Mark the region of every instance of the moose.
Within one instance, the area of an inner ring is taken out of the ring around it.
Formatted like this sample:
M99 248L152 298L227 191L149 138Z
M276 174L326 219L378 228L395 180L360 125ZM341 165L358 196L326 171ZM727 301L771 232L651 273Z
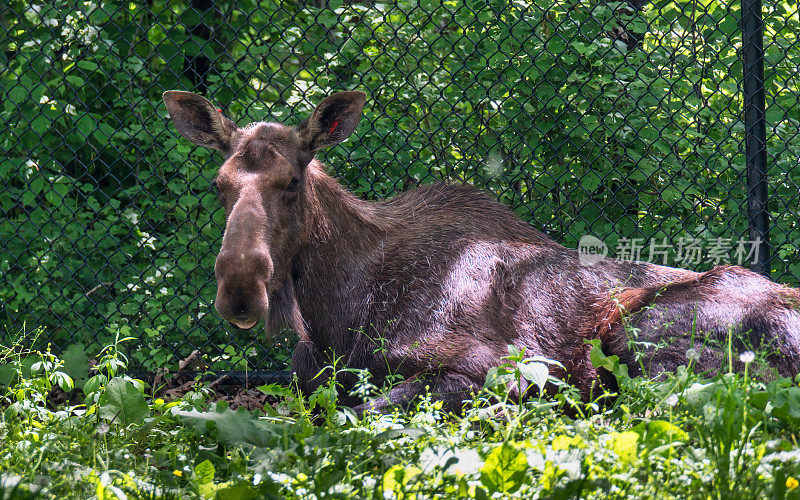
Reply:
M214 182L227 222L214 268L218 285L215 306L221 317L241 329L248 329L264 318L267 332L286 327L295 331L300 339L291 360L301 390L308 395L326 380L316 375L335 359L346 368L367 370L373 383L381 384L391 374L403 378L382 397L366 400L347 394L340 401L360 412L405 406L426 392L454 412L484 384L489 369L502 364L511 346L554 361L549 373L575 387L588 399L609 377L591 364L589 339L598 339L605 355L616 355L635 374L658 376L687 364L687 350L697 370L719 371L733 338L735 352L759 350L772 374L795 376L800 368L800 293L738 266L718 266L704 273L641 262L605 259L590 266L580 264L578 251L561 246L476 188L442 183L416 188L383 201L363 201L343 188L314 157L317 151L343 141L355 131L368 95L356 90L331 94L297 127L259 121L240 128L205 98L188 92L171 90L162 95L176 130L188 141L222 152L225 159ZM348 394L357 377L345 369L338 380Z

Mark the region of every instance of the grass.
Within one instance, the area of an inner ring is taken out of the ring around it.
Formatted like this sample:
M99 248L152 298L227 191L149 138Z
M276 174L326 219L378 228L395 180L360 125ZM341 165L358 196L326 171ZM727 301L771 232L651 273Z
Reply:
M546 359L526 358L523 352L511 352L506 364L492 371L485 390L475 396L461 417L442 412L436 402L424 398L413 411L360 417L336 405L337 387L329 383L308 399L301 398L290 388L270 384L259 389L270 402L261 409L234 408L200 383L169 401L155 388L123 375L126 361L117 348L120 339L99 353L90 371L86 359L67 352L62 359L49 352L29 352L21 340L0 350L0 498L317 498L799 498L800 463L797 436L800 426L800 386L788 378L766 384L751 378L747 371L706 378L685 368L663 381L628 377L624 368L595 349L592 361L616 374L620 393L588 404L579 404L570 388L548 377ZM557 394L516 404L512 395L525 378L533 386L559 385ZM741 356L749 367L750 354Z

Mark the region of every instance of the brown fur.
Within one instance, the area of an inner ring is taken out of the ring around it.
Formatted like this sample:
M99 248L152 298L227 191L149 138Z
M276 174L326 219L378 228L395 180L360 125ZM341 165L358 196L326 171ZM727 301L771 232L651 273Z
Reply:
M386 397L367 403L347 395L356 380L351 370L340 373L344 403L383 410L429 391L455 410L484 382L488 370L504 361L509 345L560 362L564 368L551 368L551 374L575 384L588 399L597 386L598 374L589 358L588 338L600 338L605 352L618 356L635 371L641 367L651 374L665 373L686 362L686 351L702 340L704 358L698 367L712 370L720 367L722 350L706 347L727 338L728 329L735 329L741 346L775 350L771 362L777 372L794 376L800 367L800 296L797 291L773 283L740 267L719 267L704 274L645 263L604 260L590 267L581 266L576 251L564 248L516 217L510 210L471 187L439 184L423 187L380 202L361 201L339 185L313 157L317 150L341 142L354 131L367 96L359 92L336 93L320 103L310 118L296 128L273 123L259 123L238 129L201 96L171 90L163 96L177 129L189 140L220 150L226 159L215 179L228 220L215 268L218 286L215 308L225 319L247 329L264 317L270 331L287 325L301 336L292 361L303 391L309 393L325 381L316 374L335 359L341 368L367 370L378 385L395 373L405 378Z
M700 280L696 277L691 277L684 280L660 285L637 288L626 288L616 291L611 290L590 307L585 323L585 334L587 338L598 338L606 342L611 341L615 329L623 324L623 318L652 303L658 295L669 290L674 290L680 287L696 285Z

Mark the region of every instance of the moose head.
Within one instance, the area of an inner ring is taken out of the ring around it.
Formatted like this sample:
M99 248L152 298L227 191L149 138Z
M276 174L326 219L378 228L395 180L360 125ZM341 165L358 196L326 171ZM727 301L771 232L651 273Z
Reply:
M213 183L225 212L226 222L221 248L215 261L215 273L218 284L215 306L221 316L241 329L249 329L270 312L270 296L286 284L293 258L308 239L310 232L308 167L317 151L345 140L355 130L367 98L364 92L350 91L335 93L323 100L308 118L296 127L267 122L255 122L241 128L225 116L206 98L185 91L166 91L163 97L173 123L182 136L193 143L220 151L225 159Z

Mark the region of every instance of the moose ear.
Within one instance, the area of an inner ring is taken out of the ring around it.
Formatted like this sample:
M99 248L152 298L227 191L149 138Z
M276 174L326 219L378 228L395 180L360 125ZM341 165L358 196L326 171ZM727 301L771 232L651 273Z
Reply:
M345 91L333 94L322 101L316 108L309 119L304 122L298 128L302 143L312 152L341 142L351 135L355 129L361 117L363 108L368 95L359 91Z
M227 153L230 148L231 137L238 128L234 122L222 115L221 110L217 109L210 101L201 96L189 92L170 90L163 93L163 98L172 120L179 133L188 140L199 145Z

